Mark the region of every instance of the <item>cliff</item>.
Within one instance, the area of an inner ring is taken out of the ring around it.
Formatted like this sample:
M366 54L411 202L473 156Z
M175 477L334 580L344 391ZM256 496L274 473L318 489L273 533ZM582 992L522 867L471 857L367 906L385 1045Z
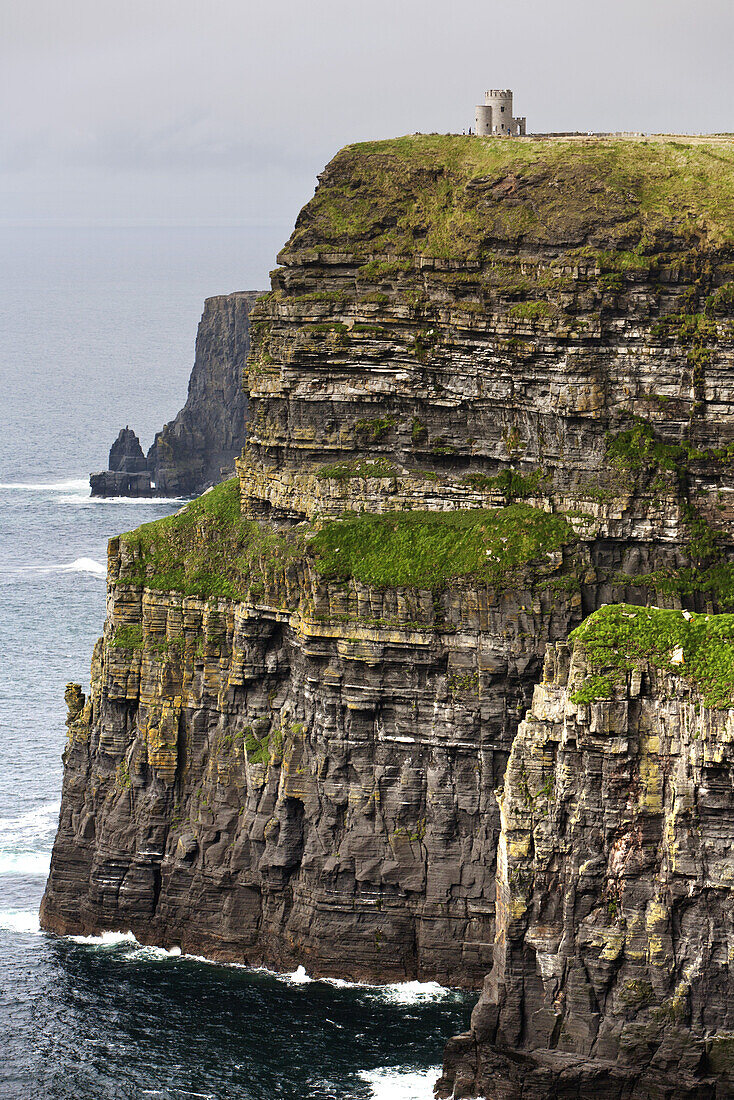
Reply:
M43 926L63 932L130 926L140 939L238 960L365 978L422 977L472 987L495 965L495 868L503 828L496 796L549 646L562 646L586 616L610 602L726 613L734 601L734 252L734 145L726 140L485 142L474 138L418 137L346 148L327 167L251 316L252 344L246 379L251 418L237 476L173 517L111 541L107 621L94 658L90 699L73 687L60 826L42 913ZM485 1022L449 1056L444 1087L484 1088L483 1066L500 1040ZM569 1053L587 1064L616 1057L592 1045ZM529 1056L536 1032L521 1032L504 1050Z
M579 614L572 582L580 549L570 522L525 505L453 516L414 513L398 521L363 516L315 527L306 523L282 529L239 518L239 485L231 480L172 516L110 543L108 619L94 658L90 699L73 690L60 825L43 910L44 926L62 932L129 926L142 942L176 944L192 952L291 969L304 963L310 972L380 980L414 977L477 986L491 961L495 813L492 794L505 763L506 724L516 722L540 651L548 640L563 639ZM460 577L436 574L436 563L461 545Z
M197 333L195 361L189 382L187 401L176 417L159 431L146 457L134 432L128 428L122 430L110 451L108 471L90 475L92 495L105 496L193 495L220 481L224 473L234 471L234 458L242 452L246 438L247 400L241 381L250 347L249 314L258 296L258 292L239 292L207 299Z
M535 688L531 710L518 728L499 797L502 825L497 872L497 924L494 965L472 1019L472 1032L451 1042L439 1095L516 1098L576 1096L723 1097L734 1095L734 996L731 906L734 811L732 736L734 723L734 616L695 615L622 606L601 609L572 634L572 643L547 647L542 683Z

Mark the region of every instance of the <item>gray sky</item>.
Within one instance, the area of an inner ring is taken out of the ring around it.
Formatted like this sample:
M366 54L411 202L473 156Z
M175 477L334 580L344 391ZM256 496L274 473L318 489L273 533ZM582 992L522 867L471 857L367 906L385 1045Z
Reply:
M241 224L290 225L313 190L316 174L341 144L417 131L462 132L487 87L513 87L516 113L527 115L529 130L734 131L734 0L442 0L73 0L0 0L0 224Z

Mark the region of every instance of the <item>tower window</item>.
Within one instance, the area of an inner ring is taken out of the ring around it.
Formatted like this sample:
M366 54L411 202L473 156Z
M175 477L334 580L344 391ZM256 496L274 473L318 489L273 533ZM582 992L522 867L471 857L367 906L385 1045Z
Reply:
M504 105L502 106L501 107L501 112L504 113L505 109Z

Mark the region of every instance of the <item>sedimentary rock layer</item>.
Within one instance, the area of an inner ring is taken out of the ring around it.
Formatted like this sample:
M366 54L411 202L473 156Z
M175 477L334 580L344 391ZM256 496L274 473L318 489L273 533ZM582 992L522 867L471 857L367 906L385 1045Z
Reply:
M604 516L610 534L634 539L637 517L661 537L679 537L654 506L666 490L662 481L629 511L629 494L608 454L609 434L631 429L635 417L644 419L663 443L703 451L726 447L734 440L734 347L732 321L731 181L721 164L732 164L732 143L685 147L597 141L586 144L538 142L506 149L439 136L349 147L330 162L272 274L272 292L261 299L253 316L253 347L248 373L251 424L241 471L244 507L252 514L338 515L345 509L454 508L501 502L514 477L515 489ZM692 490L706 492L714 485L731 501L731 469L709 464L702 454L687 464ZM690 217L671 202L687 180Z
M241 380L250 348L249 314L259 294L247 291L206 299L196 338L196 356L189 382L187 401L176 417L159 431L145 459L134 431L125 428L110 452L109 471L91 475L92 495L112 496L119 495L192 495L221 480L223 475L233 470L235 457L241 453L246 437L247 401Z
M734 616L691 616L623 607L605 609L584 624L575 643L548 646L542 683L535 688L531 710L518 729L499 798L503 824L497 864L497 924L494 965L472 1019L472 1032L450 1042L440 1096L483 1096L514 1100L559 1097L729 1097L734 1091L734 928L731 912L734 828L733 758Z

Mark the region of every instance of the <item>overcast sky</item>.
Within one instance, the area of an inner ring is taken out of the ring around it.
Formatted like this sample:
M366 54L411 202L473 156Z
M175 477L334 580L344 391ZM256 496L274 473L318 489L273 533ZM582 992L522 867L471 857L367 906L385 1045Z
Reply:
M342 144L418 131L460 132L473 122L473 108L487 87L513 87L516 113L527 115L529 130L633 130L690 132L734 130L734 0L375 0L0 0L0 224L252 224L288 226L313 190L317 172Z

